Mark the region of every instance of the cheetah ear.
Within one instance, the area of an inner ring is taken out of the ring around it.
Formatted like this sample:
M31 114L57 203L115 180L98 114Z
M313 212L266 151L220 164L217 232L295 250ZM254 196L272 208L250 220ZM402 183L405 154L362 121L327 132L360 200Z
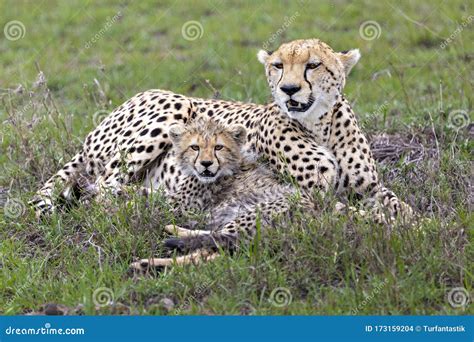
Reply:
M350 73L351 70L359 60L361 56L359 49L351 49L353 50L344 51L337 53L338 57L342 63L344 67L344 69L346 76Z
M180 140L184 132L185 132L185 128L183 124L174 124L169 127L169 135L173 143L178 143Z
M264 50L260 50L257 55L257 57L260 62L261 63L265 65L267 60L270 55L271 54Z
M241 125L235 125L230 128L230 132L235 141L240 145L241 145L245 144L247 131L245 127Z

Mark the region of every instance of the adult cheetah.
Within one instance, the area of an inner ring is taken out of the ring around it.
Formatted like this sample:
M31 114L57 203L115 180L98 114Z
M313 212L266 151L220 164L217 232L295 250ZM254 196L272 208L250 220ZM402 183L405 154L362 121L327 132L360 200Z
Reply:
M273 170L291 175L302 189L325 192L335 190L340 193L350 192L370 198L373 207L387 209L391 217L401 213L405 216L411 215L411 208L396 197L394 193L382 186L379 182L374 160L367 139L361 131L350 105L342 93L347 76L360 57L359 51L335 52L325 43L317 39L295 40L282 45L272 53L261 50L258 54L259 61L264 64L267 78L275 101L266 105L189 97L162 90L151 90L138 94L117 108L94 129L87 137L81 151L42 187L32 202L36 206L38 215L55 210L57 199L54 195L57 183L61 185L60 197L67 200L71 199L78 174L85 172L95 178L100 194L119 191L122 185L148 177L148 181L156 185L160 184L170 191L175 191L180 172L167 158L167 152L171 146L171 139L167 131L172 123L184 123L196 117L210 117L226 125L241 124L247 129L247 144L268 160Z

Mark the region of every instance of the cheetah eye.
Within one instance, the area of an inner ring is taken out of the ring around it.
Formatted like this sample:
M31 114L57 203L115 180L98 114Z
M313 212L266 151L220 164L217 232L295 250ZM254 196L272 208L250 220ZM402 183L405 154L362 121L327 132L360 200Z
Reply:
M215 150L221 150L225 147L222 145L216 145L215 148Z
M281 63L276 63L272 64L273 66L274 67L277 69L283 69L283 64Z
M307 69L315 69L319 67L322 63L308 63L306 66Z
M190 148L195 151L199 151L199 149L200 149L198 145L191 145Z

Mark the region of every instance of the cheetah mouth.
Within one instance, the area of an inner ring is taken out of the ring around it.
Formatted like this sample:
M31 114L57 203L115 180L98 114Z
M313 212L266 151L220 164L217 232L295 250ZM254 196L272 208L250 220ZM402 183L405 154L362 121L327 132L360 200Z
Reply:
M312 105L314 102L314 101L311 97L307 103L303 103L295 101L296 100L291 99L286 102L287 110L291 112L304 112L308 110Z
M216 173L214 173L208 170L206 170L200 173L201 178L202 177L207 178L212 178L216 176Z

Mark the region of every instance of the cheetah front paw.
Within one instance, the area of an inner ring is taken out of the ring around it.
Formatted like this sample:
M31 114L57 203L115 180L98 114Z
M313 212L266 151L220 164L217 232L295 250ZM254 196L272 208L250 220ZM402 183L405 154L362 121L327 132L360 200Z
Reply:
M54 213L56 210L50 198L42 197L37 196L28 202L29 205L32 206L35 211L35 215L38 220L44 219Z
M211 231L201 230L194 230L188 229L173 225L169 225L165 226L165 231L170 234L175 235L179 237L189 237L206 236L211 234Z
M389 216L392 221L396 219L401 220L404 222L408 222L414 218L414 212L410 205L401 200L396 197L392 197L384 206L386 209L384 215Z

